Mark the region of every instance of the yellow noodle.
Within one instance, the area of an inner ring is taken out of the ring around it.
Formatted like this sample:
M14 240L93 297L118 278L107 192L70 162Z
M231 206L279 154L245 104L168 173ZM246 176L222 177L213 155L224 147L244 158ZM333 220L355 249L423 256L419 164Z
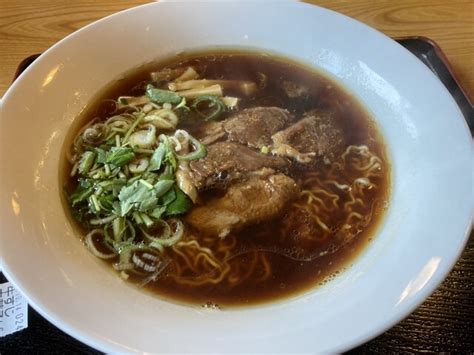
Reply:
M330 166L324 166L318 171L307 172L303 181L303 188L297 200L292 203L291 208L292 213L304 213L314 221L315 235L310 236L316 240L323 240L327 238L342 238L338 243L346 244L352 240L371 219L374 205L371 206L371 212L367 215L364 202L365 196L369 190L379 188L370 178L380 178L382 173L382 161L370 151L367 146L349 146L338 160L333 162ZM172 262L174 274L170 275L177 284L193 286L199 286L225 283L233 287L251 278L258 282L262 282L268 279L272 274L272 266L269 260L268 252L255 250L248 252L248 258L245 263L238 257L237 239L234 235L230 235L223 239L206 236L198 238L190 234L173 247ZM294 231L293 218L282 219L281 225L284 232L280 234L282 238L286 238ZM330 213L340 211L341 215L335 223L330 217ZM257 269L260 276L255 279ZM336 252L338 248L329 252ZM367 180L356 181L362 178Z
M272 269L267 257L266 253L261 253L260 259L262 260L262 264L264 269L264 274L256 280L259 282L265 281L266 280L270 277L272 273Z

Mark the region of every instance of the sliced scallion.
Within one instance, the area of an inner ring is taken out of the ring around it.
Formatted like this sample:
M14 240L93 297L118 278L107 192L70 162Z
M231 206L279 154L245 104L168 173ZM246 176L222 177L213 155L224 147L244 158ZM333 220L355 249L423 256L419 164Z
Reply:
M226 109L226 105L218 96L210 95L203 95L194 99L192 106L193 109L206 120L217 120Z

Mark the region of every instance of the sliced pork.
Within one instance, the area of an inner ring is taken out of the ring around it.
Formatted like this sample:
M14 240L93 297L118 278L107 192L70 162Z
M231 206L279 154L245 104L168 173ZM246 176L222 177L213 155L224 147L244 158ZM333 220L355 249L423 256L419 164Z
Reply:
M217 142L207 147L207 154L204 158L191 162L189 166L191 174L195 187L200 190L217 186L226 186L231 182L236 180L243 179L260 169L265 168L269 168L278 171L286 171L290 163L287 159L270 155L266 155L240 144L231 142Z
M199 137L203 144L210 144L218 140L223 139L259 149L272 144L271 136L275 133L283 129L293 122L293 116L286 110L276 107L256 107L245 109L223 121L217 122L210 122L202 127Z
M314 111L305 115L302 119L285 129L277 133L272 136L273 146L272 152L277 155L292 158L299 162L305 164L314 162L323 157L325 161L330 161L342 150L344 143L344 136L342 131L336 124L333 117L329 114L325 113L319 113Z
M231 232L256 223L274 218L283 212L284 208L287 203L298 195L298 188L294 180L283 174L269 174L271 175L254 176L245 181L233 185L229 187L224 196L211 200L202 206L195 206L186 217L186 221L195 228L208 235L224 237Z

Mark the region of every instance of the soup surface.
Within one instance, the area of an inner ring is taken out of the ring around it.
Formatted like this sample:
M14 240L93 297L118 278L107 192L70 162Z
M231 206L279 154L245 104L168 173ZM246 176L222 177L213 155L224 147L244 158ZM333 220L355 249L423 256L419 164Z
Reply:
M148 64L129 73L102 92L82 115L67 145L63 181L72 218L83 233L85 246L116 270L119 276L169 299L211 306L232 306L271 301L296 294L321 284L347 267L371 239L388 203L390 170L382 138L370 116L354 97L333 81L313 70L287 59L259 53L226 51L178 56L171 61Z

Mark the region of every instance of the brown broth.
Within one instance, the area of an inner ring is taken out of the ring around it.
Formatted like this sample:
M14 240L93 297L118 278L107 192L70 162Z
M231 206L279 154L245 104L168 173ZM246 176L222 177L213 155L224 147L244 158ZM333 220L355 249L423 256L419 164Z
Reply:
M365 214L372 213L371 221L348 243L335 252L327 254L310 261L294 260L275 251L290 249L299 243L297 235L288 237L282 235L282 225L291 212L291 205L279 218L250 227L234 234L238 244L236 250L245 251L259 249L258 253L265 253L272 270L271 277L259 282L259 270L242 282L231 287L227 283L193 286L178 284L166 276L153 283L149 283L145 288L171 300L197 304L216 304L222 307L248 305L278 300L303 292L322 284L331 277L350 266L356 256L363 250L374 235L381 220L390 195L390 168L383 140L371 116L354 97L333 80L312 69L285 58L279 58L272 55L238 51L213 52L177 56L173 60L149 64L134 70L115 82L94 99L92 103L82 114L65 145L67 150L78 127L95 117L106 117L111 114L112 106L105 100L115 99L120 95L142 95L144 84L149 81L149 72L165 67L177 67L191 65L198 68L203 79L243 79L259 82L261 72L267 76L266 86L253 97L243 100L239 108L259 106L277 106L288 109L298 117L307 111L317 108L331 111L345 134L347 145L366 145L383 161L384 176L376 180L378 188L367 196ZM281 80L291 80L309 88L309 93L302 98L289 99L281 88ZM295 166L289 174L298 182L304 183L310 173ZM234 256L234 262L245 265L251 262L251 252ZM329 239L308 249L305 256L324 249L333 240ZM67 179L69 167L65 166L60 183L70 188L76 183ZM336 226L342 214L336 210L330 217ZM199 124L194 123L183 127L191 132L199 131ZM209 198L222 192L212 191L205 195ZM199 239L204 237L193 231ZM231 96L238 93L225 92ZM141 280L132 278L136 283Z

